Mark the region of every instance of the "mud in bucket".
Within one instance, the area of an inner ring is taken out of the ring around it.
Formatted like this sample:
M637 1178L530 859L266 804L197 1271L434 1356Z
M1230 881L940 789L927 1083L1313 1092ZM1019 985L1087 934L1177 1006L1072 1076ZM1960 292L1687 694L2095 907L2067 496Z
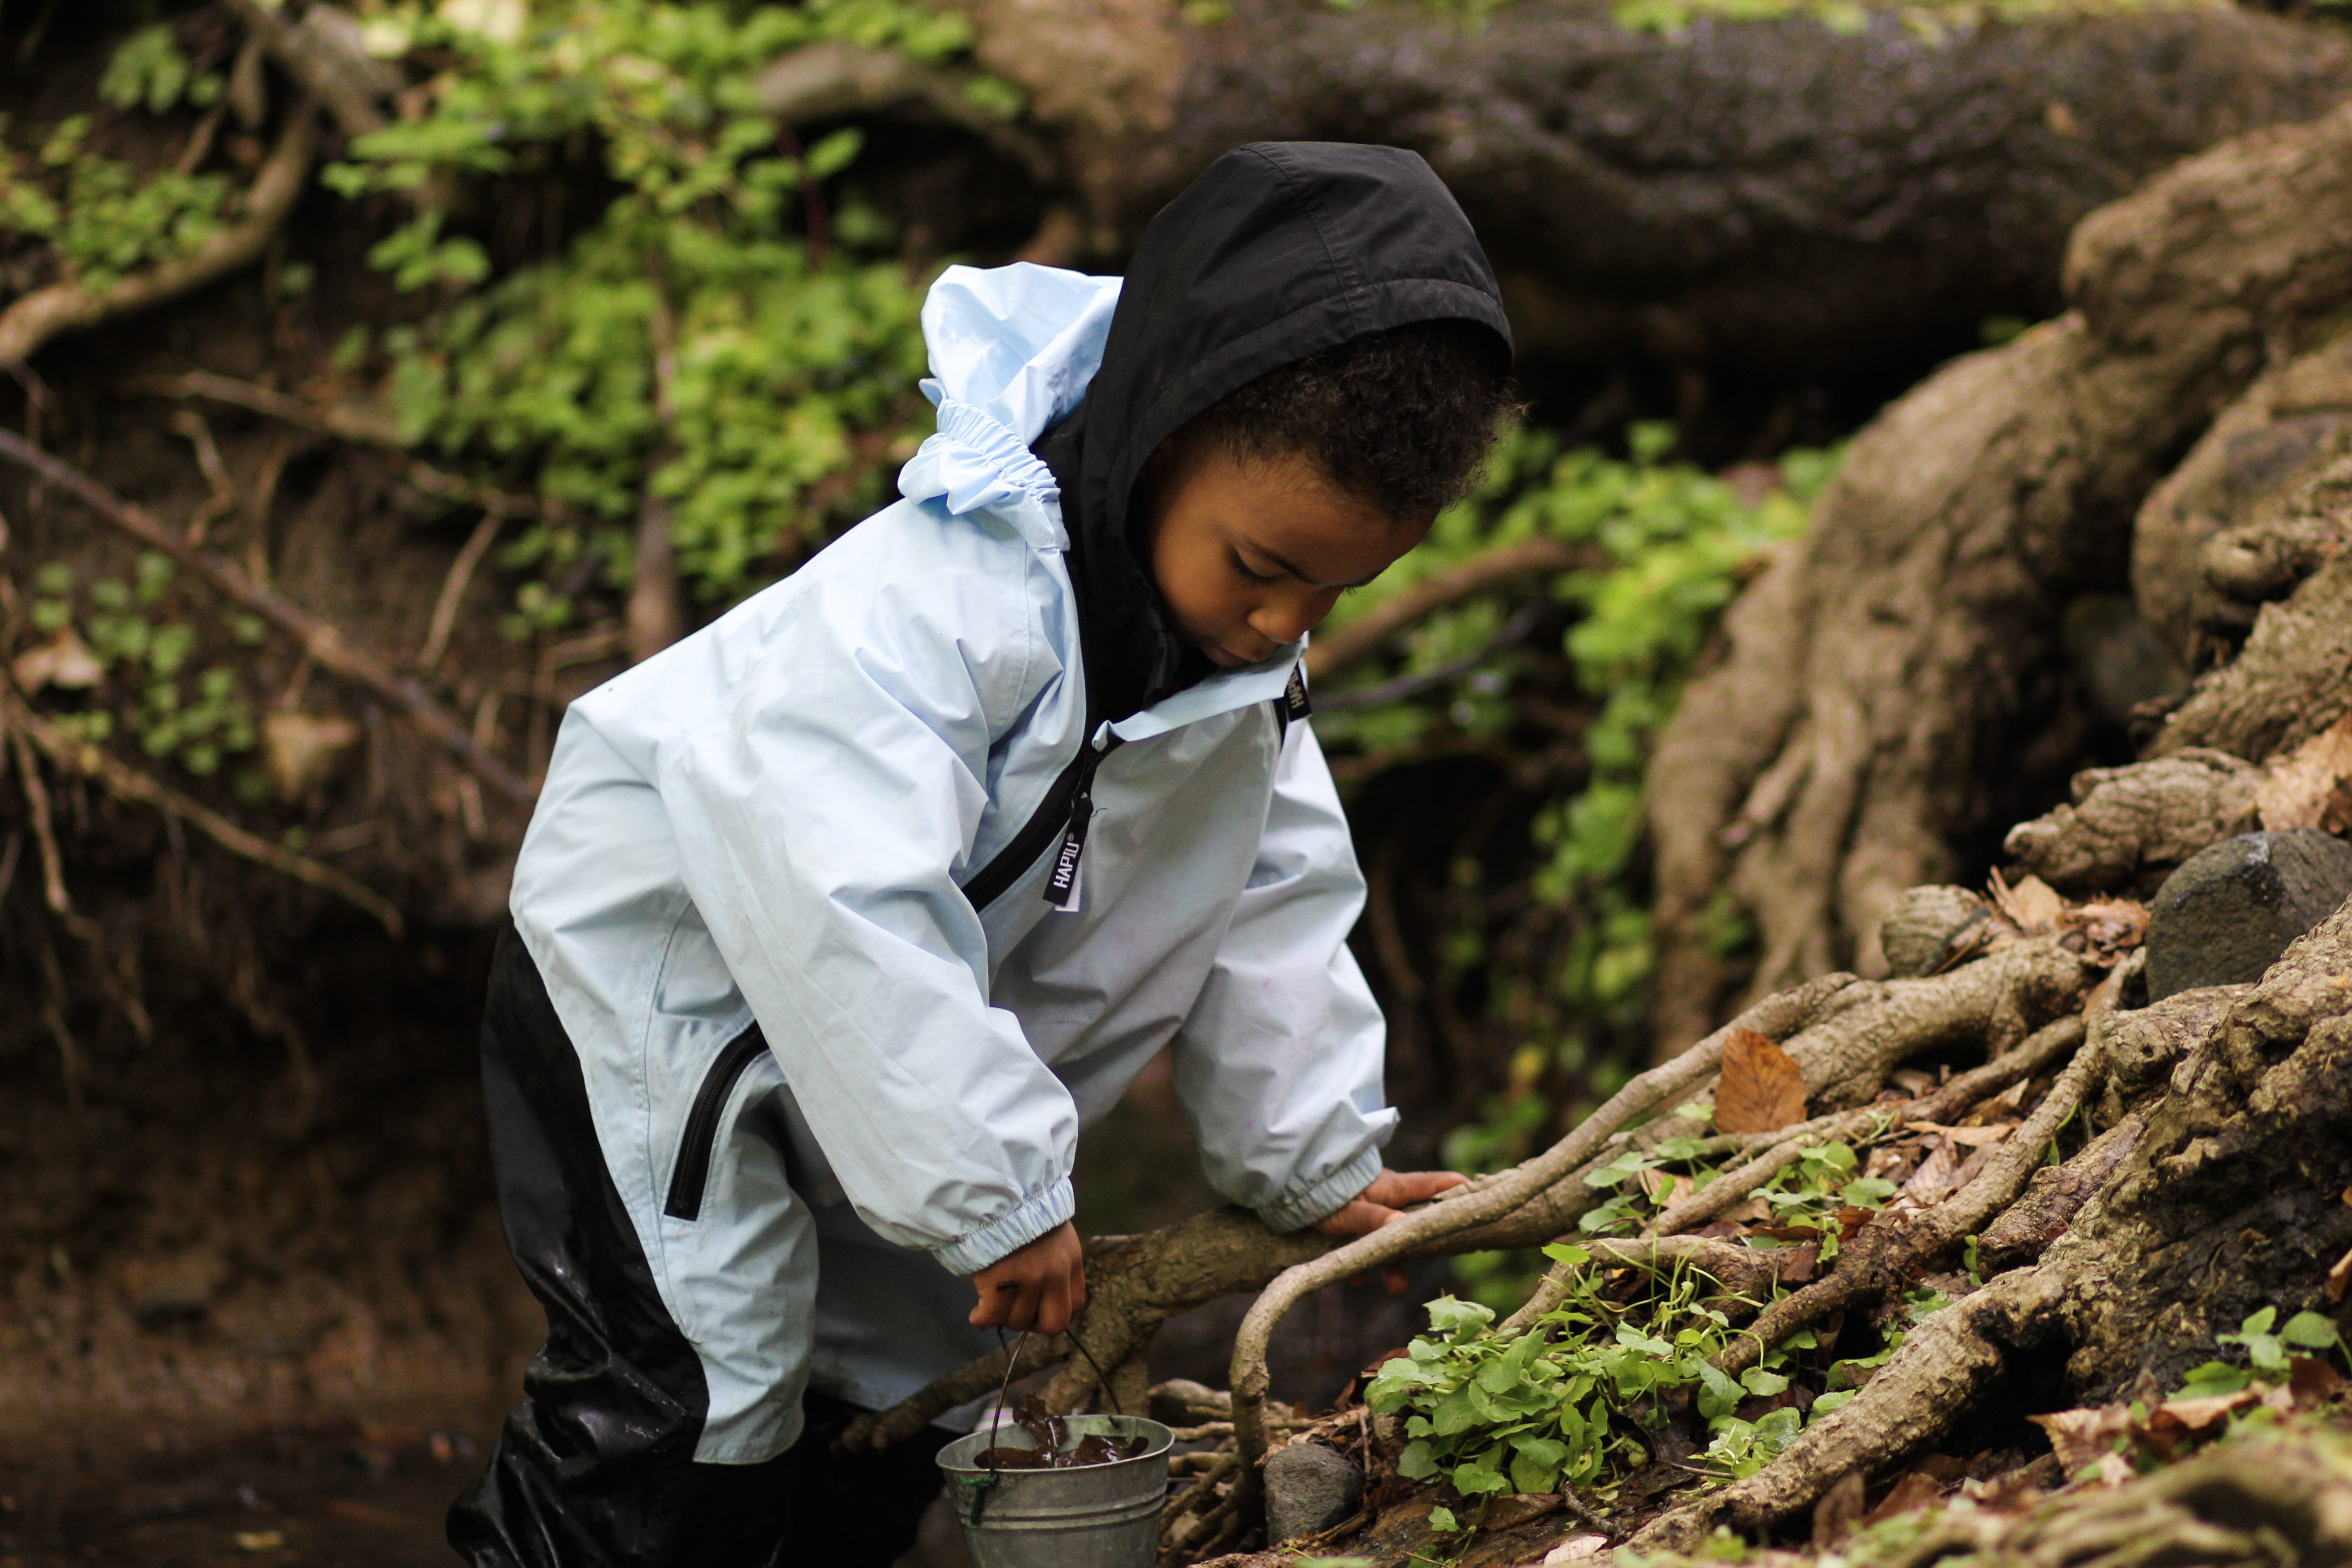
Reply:
M1069 1468L988 1468L981 1457L991 1447L1034 1447L1030 1434L1010 1420L954 1440L938 1453L949 1500L962 1525L974 1568L1150 1568L1157 1554L1173 1434L1165 1425L1140 1417L1094 1414L1066 1417L1071 1443L1091 1435L1143 1440L1142 1452L1123 1460Z

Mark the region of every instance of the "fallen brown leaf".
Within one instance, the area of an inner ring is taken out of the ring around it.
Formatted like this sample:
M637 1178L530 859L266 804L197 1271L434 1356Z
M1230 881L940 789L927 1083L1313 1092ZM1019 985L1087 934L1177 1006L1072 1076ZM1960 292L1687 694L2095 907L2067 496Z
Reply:
M2339 833L2352 824L2352 713L2292 752L2269 763L2267 774L2256 789L2255 806L2263 827L2273 831L2305 827Z
M1997 908L2021 931L2030 934L2055 926L2067 910L2063 899L2038 877L2029 874L2013 885L2009 884L1997 868L1990 877L1990 894Z
M2096 1407L2084 1407L2028 1416L2029 1420L2044 1430L2061 1464L2070 1477L2084 1466L2112 1453L2115 1443L2129 1430L2131 1420L2129 1405L2122 1402Z
M103 680L106 669L69 624L49 640L17 657L11 669L16 683L27 696L52 686L66 689L89 689Z
M1721 1074L1715 1102L1715 1121L1717 1131L1735 1134L1774 1131L1805 1120L1806 1103L1802 1072L1793 1058L1769 1038L1749 1029L1736 1031L1724 1048Z
M2259 1402L2263 1391L2256 1387L2250 1387L2233 1394L2168 1400L2158 1405L2157 1414L2173 1418L2191 1432L2200 1431L2222 1420L2232 1412Z
M1811 1545L1817 1553L1835 1550L1850 1533L1864 1513L1865 1486L1862 1470L1850 1470L1828 1489L1814 1508L1811 1520Z
M2326 1278L2326 1289L2331 1300L2336 1302L2344 1301L2348 1286L2352 1286L2352 1250L2348 1250L2329 1270ZM2352 1201L2352 1192L2347 1192L2347 1201Z
M2346 1387L2346 1380L2326 1361L2311 1357L2294 1356L2290 1358L2289 1389L2294 1405L2306 1408L2327 1403L2336 1398Z
M1944 1484L1924 1470L1913 1469L1902 1476L1877 1506L1865 1515L1866 1522L1874 1523L1927 1505L1939 1500L1947 1489Z
M1959 1144L1946 1138L1938 1140L1927 1157L1905 1183L1902 1191L1922 1205L1932 1205L1950 1191L1957 1183L1958 1173L1966 1157Z

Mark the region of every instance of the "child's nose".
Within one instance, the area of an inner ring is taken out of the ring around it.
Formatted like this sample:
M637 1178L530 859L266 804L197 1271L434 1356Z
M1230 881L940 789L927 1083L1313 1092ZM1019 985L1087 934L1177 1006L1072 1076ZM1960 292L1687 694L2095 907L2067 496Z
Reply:
M1263 604L1249 618L1251 627L1277 645L1295 641L1321 624L1336 603L1336 593L1316 592L1302 595L1283 595Z

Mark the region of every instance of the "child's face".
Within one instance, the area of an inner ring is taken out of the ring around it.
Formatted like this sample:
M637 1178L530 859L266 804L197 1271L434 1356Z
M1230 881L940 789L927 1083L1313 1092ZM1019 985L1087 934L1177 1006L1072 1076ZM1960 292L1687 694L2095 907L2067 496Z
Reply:
M1425 537L1434 514L1400 521L1328 484L1310 459L1296 454L1237 459L1214 442L1177 439L1155 455L1148 473L1151 515L1150 564L1181 638L1222 668L1257 663L1323 622L1344 589L1368 583Z

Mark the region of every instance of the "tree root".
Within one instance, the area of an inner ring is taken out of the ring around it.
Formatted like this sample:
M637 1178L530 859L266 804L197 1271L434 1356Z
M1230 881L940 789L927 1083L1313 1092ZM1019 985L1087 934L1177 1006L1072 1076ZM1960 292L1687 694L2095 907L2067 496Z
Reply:
M1694 1551L1718 1524L1741 1531L1759 1531L1812 1505L1848 1472L1867 1473L1933 1440L1991 1385L2005 1362L2004 1345L2021 1345L2054 1320L2063 1283L2035 1268L2012 1274L1914 1327L1898 1351L1848 1405L1804 1430L1771 1464L1753 1475L1660 1516L1635 1535L1632 1543L1637 1551Z
M1251 1488L1267 1444L1263 1411L1270 1389L1265 1352L1273 1329L1288 1309L1308 1293L1484 1223L1502 1218L1535 1194L1561 1182L1597 1152L1603 1142L1637 1116L1694 1089L1720 1066L1724 1045L1739 1030L1784 1040L1810 1024L1832 999L1855 984L1851 975L1832 974L1764 999L1681 1056L1639 1075L1553 1148L1508 1172L1452 1190L1436 1202L1308 1262L1295 1265L1276 1278L1254 1304L1236 1335L1231 1373L1237 1439L1250 1468L1244 1470L1243 1488Z
M1718 1368L1733 1377L1757 1364L1766 1350L1835 1310L1898 1294L1904 1283L1984 1226L2017 1199L2059 1130L2095 1090L2105 1058L2101 1034L2094 1027L2085 1044L2021 1127L2005 1141L1971 1183L1929 1209L1883 1211L1843 1248L1831 1274L1775 1303L1715 1362Z
M1808 1149L1831 1141L1865 1135L1871 1129L1920 1121L1941 1123L1954 1121L1979 1100L2029 1079L2083 1043L2086 1027L2080 1016L2069 1016L2043 1027L2023 1044L1992 1062L1958 1077L1931 1094L1898 1104L1879 1104L1805 1123L1770 1135L1783 1139L1753 1160L1723 1173L1700 1192L1660 1215L1646 1236L1631 1243L1580 1243L1598 1263L1605 1251L1664 1247L1681 1233L1707 1224L1748 1198ZM1578 1268L1564 1264L1549 1270L1528 1300L1496 1329L1502 1334L1520 1333L1561 1303ZM1758 1274L1757 1263L1782 1256L1734 1246L1722 1249L1737 1256L1727 1260L1712 1254L1697 1266L1737 1292L1754 1288L1739 1279ZM1786 1261L1777 1261L1767 1269L1775 1284Z
M478 743L465 724L436 702L415 682L353 644L339 628L251 580L245 572L219 554L193 545L147 510L112 492L84 473L11 433L0 429L0 456L26 468L76 498L113 526L149 547L167 554L229 600L256 614L294 638L320 667L380 696L399 710L483 783L514 803L528 806L536 793L529 784Z
M292 107L277 143L248 189L245 218L215 233L192 250L98 289L70 280L53 284L20 297L0 314L0 363L24 361L57 336L141 310L197 290L259 259L303 190L311 163L315 138L311 108L307 100Z

